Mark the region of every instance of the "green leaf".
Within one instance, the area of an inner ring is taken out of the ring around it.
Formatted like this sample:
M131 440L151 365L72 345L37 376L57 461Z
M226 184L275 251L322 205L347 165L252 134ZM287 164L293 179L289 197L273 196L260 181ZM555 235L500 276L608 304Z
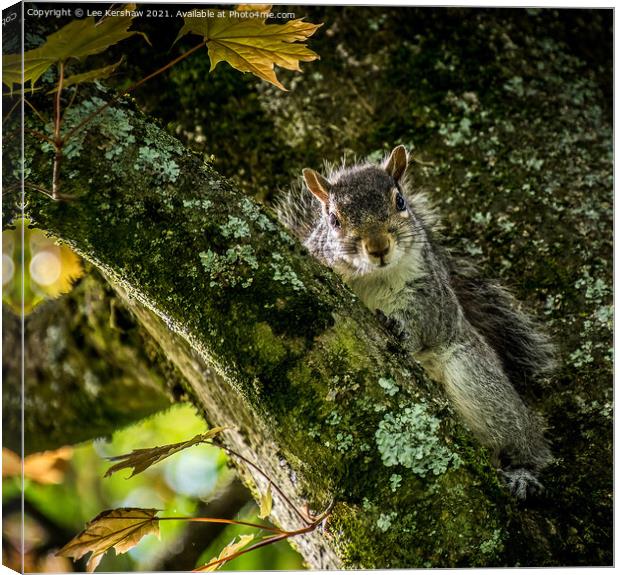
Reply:
M107 66L79 74L75 74L66 78L63 83L63 88L78 84L92 82L109 77L122 63L124 60L124 56L117 63ZM57 90L57 86L56 88L47 93L55 93Z
M10 88L15 84L20 85L22 82L22 59L24 68L24 83L30 79L33 85L47 70L53 64L48 59L33 53L37 50L33 50L25 53L23 59L21 54L13 54L3 55L2 62L2 82Z
M217 18L196 18L186 17L184 21L184 25L177 36L177 40L190 33L202 36L207 46L211 64L211 72L219 62L225 61L238 70L244 72L249 72L285 91L286 89L277 79L274 69L274 64L290 70L301 71L298 63L316 60L320 57L304 44L295 42L307 40L322 24L311 24L299 19L289 21L285 24L266 24L263 18L249 20L231 17Z
M72 21L56 32L48 36L44 45L24 53L23 57L24 69L24 83L30 81L32 86L51 66L60 62L65 62L71 58L80 60L92 55L103 52L111 46L136 34L140 34L149 43L147 36L141 32L128 30L133 20L133 15L109 17L97 23L94 17ZM22 84L21 67L22 55L16 54L3 56L3 82L11 89L14 84ZM125 10L133 10L136 5L126 5Z

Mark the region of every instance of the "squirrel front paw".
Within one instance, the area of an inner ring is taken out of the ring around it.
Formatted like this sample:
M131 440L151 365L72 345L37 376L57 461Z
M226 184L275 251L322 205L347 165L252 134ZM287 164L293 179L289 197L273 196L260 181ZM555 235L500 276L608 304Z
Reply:
M541 495L544 491L544 487L533 472L525 468L517 468L513 469L499 470L500 476L507 486L513 496L520 500L524 500L530 497Z
M377 309L375 312L378 319L385 329L398 340L402 342L406 341L410 337L408 332L406 331L404 322L401 320L392 316L388 316L381 310Z

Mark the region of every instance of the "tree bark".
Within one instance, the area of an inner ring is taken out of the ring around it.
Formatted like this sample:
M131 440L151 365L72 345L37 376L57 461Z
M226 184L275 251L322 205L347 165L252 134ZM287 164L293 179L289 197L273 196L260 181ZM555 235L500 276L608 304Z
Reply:
M195 401L211 424L229 427L221 441L262 468L300 509L306 500L318 513L334 499L337 503L325 533L314 532L299 539L296 545L313 568L356 567L396 567L510 564L513 536L522 541L528 538L513 531L507 516L509 505L484 452L451 417L446 402L415 364L397 354L370 311L330 272L311 259L277 221L125 102L111 107L86 129L80 153L63 164L63 193L73 196L70 201L53 202L42 193L29 193L27 211L34 224L62 239L101 271L137 319L189 382ZM41 152L39 142L28 140L30 167L38 185L44 185L50 172L50 155ZM297 515L276 494L273 518L288 530L300 526ZM264 477L236 461L255 494L266 489ZM130 145L118 127L119 121L136 138Z

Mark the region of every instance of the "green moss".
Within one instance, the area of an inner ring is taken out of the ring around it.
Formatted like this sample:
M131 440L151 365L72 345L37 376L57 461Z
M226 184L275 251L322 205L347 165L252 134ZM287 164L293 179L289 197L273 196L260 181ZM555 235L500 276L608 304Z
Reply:
M275 336L269 324L265 322L259 322L254 328L254 348L257 350L260 361L269 364L278 364L288 353L286 347L281 339Z
M486 555L495 554L502 551L504 546L503 541L504 535L501 529L497 529L493 531L493 535L487 540L483 541L480 545L480 549L481 553Z
M316 20L334 22L343 34L317 37L316 48L323 58L312 65L314 72L297 77L284 96L264 85L259 96L244 85L242 111L252 117L253 132L240 122L235 98L234 121L216 116L239 87L233 75L217 76L200 89L208 91L209 117L217 121L209 151L217 165L261 197L280 186L285 187L305 167L374 152L377 159L394 143L404 143L422 163L413 162L412 177L440 205L449 247L470 254L483 271L511 286L559 338L562 368L552 381L528 383L535 407L546 413L558 461L544 476L549 505L512 511L512 524L502 515L508 508L486 454L447 415L435 435L455 437L452 450L463 460L459 468L443 461L439 476L427 466L422 476L399 462L400 450L387 440L396 435L408 450L417 424L397 418L420 401L410 381L391 367L376 373L376 358L369 357L354 323L346 321L348 291L315 268L305 276L285 231L255 237L275 224L271 218L199 163L191 165L200 185L184 186L185 169L178 178L179 192L170 201L181 213L175 221L155 193L148 196L148 207L109 195L105 186L93 188L108 205L106 226L115 216L137 240L134 250L121 254L122 271L133 283L156 277L150 298L205 337L209 351L226 357L218 367L233 379L240 390L278 420L284 457L295 462L308 497L320 501L335 493L339 502L328 529L346 567L407 567L536 564L604 564L611 559L611 460L610 456L611 308L611 286L612 159L609 97L601 97L600 86L611 67L593 65L590 54L606 44L581 39L601 35L601 12L587 12L587 19L568 11L404 10L365 8L355 20L340 8L312 7ZM280 369L258 374L254 353L238 353L255 345L257 335L243 323L270 325L266 339L300 337L299 349L317 349L297 362L293 354L283 355ZM228 262L221 226L227 226L229 212L249 225L257 270L240 261ZM171 238L156 230L151 236L131 224L147 216L164 219ZM371 27L408 39L378 49ZM383 422L387 451L397 464L382 466L376 433ZM146 189L163 181L129 171L132 189ZM271 264L285 262L307 289L294 292L288 270L280 266L277 282ZM195 254L210 251L222 260L204 267ZM153 245L161 252L154 263L136 256ZM190 93L183 87L184 110L197 109ZM413 370L416 392L424 395L425 381ZM388 530L378 531L377 522L383 514L391 520ZM256 385L267 392L260 403L250 390ZM540 547L523 544L529 528ZM440 420L433 403L427 402L428 413ZM210 202L208 218L199 202ZM345 38L344 51L331 49ZM91 174L96 183L105 165ZM229 136L241 124L245 134ZM258 155L254 147L257 140L264 142ZM274 135L273 142L265 143L264 133ZM249 276L252 289L241 288ZM351 68L351 53L359 65Z
M392 474L390 477L390 488L392 492L396 492L400 485L402 481L402 476L398 474Z
M200 209L203 211L209 210L212 206L211 200L207 199L183 199L182 202L183 207L189 208Z
M99 143L99 149L103 151L104 157L109 160L120 158L123 153L136 142L131 119L132 111L119 107L108 107L93 118L89 123L98 127L102 137ZM104 105L106 101L97 96L82 101L66 110L63 121L63 125L65 133L76 127L85 119ZM78 158L82 151L88 131L83 129L74 134L67 142L63 149L64 158L71 159ZM49 153L54 152L51 144L45 142L41 145L43 151ZM45 128L49 135L53 135L53 127L51 123Z

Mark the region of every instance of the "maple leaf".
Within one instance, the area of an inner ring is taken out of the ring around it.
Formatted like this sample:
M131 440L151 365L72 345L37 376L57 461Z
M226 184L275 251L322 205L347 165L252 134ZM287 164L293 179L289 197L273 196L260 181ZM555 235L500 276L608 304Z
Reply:
M147 36L141 32L128 30L133 20L132 15L112 17L96 22L94 17L73 21L47 37L46 41L41 47L23 53L24 83L30 80L32 88L41 76L53 65L60 62L65 62L71 58L79 60L104 51L111 46L136 34L140 34L148 42ZM15 84L22 84L22 54L10 54L3 57L2 81L10 88ZM125 7L128 11L135 9L135 4L130 4Z
M235 11L240 12L246 11L249 12L256 12L264 14L271 12L272 4L238 4L235 9Z
M102 557L109 549L114 548L117 554L124 553L133 547L146 535L153 534L159 537L159 520L155 515L160 511L155 509L127 508L121 508L104 511L88 523L83 531L75 537L55 554L59 556L70 557L77 560L88 553L92 553L87 564L87 571L94 572Z
M286 89L277 78L274 69L274 64L289 70L301 71L298 63L316 60L320 57L304 44L295 42L307 40L323 24L312 24L299 19L291 20L284 24L266 24L263 18L257 19L244 19L227 16L222 18L200 18L186 17L182 28L177 36L177 40L189 33L202 36L206 44L211 62L210 72L214 70L218 63L224 61L239 71L249 72L285 91Z
M136 475L158 462L180 451L206 441L210 439L227 428L225 427L216 427L203 434L197 435L188 441L149 448L137 449L129 453L108 458L111 461L120 461L108 469L105 474L105 478L111 475L115 472L127 468L133 468L132 474L129 477Z
M235 542L235 538L222 550L217 558L213 558L204 566L195 571L200 571L209 572L214 571L223 566L226 561L234 557L231 557L247 546L248 543L254 539L253 534L239 536L239 541Z
M63 80L63 87L66 88L72 85L91 82L107 78L124 62L124 56L117 63L95 69L83 73L71 75ZM55 93L57 90L57 86L56 88L47 93Z
M272 509L273 502L272 498L271 485L270 483L266 492L261 496L260 503L260 510L258 516L259 518L263 519L267 518L270 514Z

